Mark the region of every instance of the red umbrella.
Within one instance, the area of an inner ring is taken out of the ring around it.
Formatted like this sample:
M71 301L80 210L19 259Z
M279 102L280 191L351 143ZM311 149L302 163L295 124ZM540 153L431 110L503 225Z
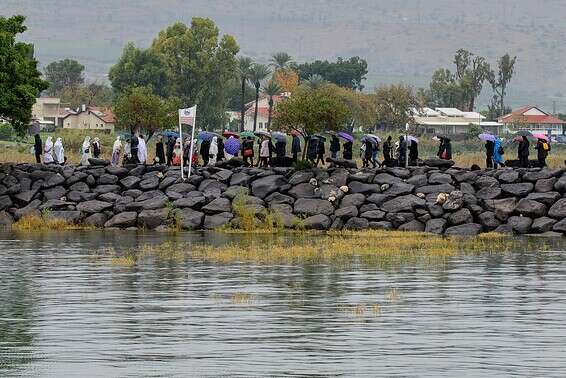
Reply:
M548 142L548 136L544 134L533 134L534 139L535 138L544 140Z
M296 130L293 130L289 133L293 136L301 136L301 133L300 132Z
M226 138L228 138L232 136L239 139L240 138L239 134L234 132L228 131L224 131L222 135Z

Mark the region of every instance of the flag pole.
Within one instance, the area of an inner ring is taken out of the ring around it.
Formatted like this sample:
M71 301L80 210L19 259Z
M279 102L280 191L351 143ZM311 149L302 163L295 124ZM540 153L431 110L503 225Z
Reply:
M196 121L197 105L195 104L194 108L195 108L192 127L190 143L190 149L189 154L190 152L189 161L188 178L190 178L192 169L192 162L193 150L195 146L193 146L194 134L196 125Z
M181 117L181 113L182 112L178 111L179 135L179 137L181 145L181 157L180 161L181 177L184 182L184 157L183 159L184 151L184 145L182 137L182 128Z

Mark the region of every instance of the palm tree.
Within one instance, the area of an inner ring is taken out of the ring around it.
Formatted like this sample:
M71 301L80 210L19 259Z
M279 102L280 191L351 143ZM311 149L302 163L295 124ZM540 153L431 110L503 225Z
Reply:
M257 118L258 107L259 97L259 92L261 83L270 73L270 69L266 65L260 64L253 64L250 71L250 80L255 86L256 91L255 104L254 120L253 131L256 132Z
M305 82L305 85L311 89L318 89L327 83L327 82L321 75L317 74L311 74Z
M240 132L244 132L245 101L245 95L246 83L250 77L250 73L252 65L252 61L251 58L242 56L238 58L238 73L241 80L241 113L240 128Z
M270 80L267 85L263 88L263 93L269 97L269 109L268 122L267 129L270 130L271 122L272 118L273 102L273 96L280 94L281 90L281 88L275 81L271 80Z
M274 69L275 71L284 70L288 69L291 63L292 59L292 58L288 53L284 52L278 52L273 54L271 60L270 59L270 64Z

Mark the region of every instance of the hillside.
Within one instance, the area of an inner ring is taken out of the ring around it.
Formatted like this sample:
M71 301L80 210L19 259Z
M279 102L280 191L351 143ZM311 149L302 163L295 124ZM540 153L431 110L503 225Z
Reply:
M382 83L402 81L418 86L426 85L433 70L440 66L450 66L454 52L462 47L487 57L494 63L496 57L508 52L519 56L514 79L509 90L512 106L531 102L552 111L552 99L557 101L558 110L566 110L566 70L564 36L566 32L566 2L558 0L469 0L465 1L443 0L357 0L345 1L323 0L299 1L199 0L125 1L109 0L1 0L0 13L4 15L23 14L27 16L29 29L24 38L35 43L37 55L43 65L64 57L73 57L87 66L88 77L105 81L105 75L128 40L146 47L159 30L176 21L190 22L192 16L208 16L218 24L222 32L235 35L243 53L264 62L273 51L287 51L299 61L321 58L333 59L339 56L359 55L367 59L369 67L367 89ZM490 96L486 91L480 103L486 103Z

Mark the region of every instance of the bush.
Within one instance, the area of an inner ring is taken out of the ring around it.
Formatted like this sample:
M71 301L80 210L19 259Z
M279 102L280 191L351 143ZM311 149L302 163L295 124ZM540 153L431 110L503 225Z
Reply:
M2 123L4 124L0 124L0 140L11 140L14 134L14 131L11 125L7 123Z

